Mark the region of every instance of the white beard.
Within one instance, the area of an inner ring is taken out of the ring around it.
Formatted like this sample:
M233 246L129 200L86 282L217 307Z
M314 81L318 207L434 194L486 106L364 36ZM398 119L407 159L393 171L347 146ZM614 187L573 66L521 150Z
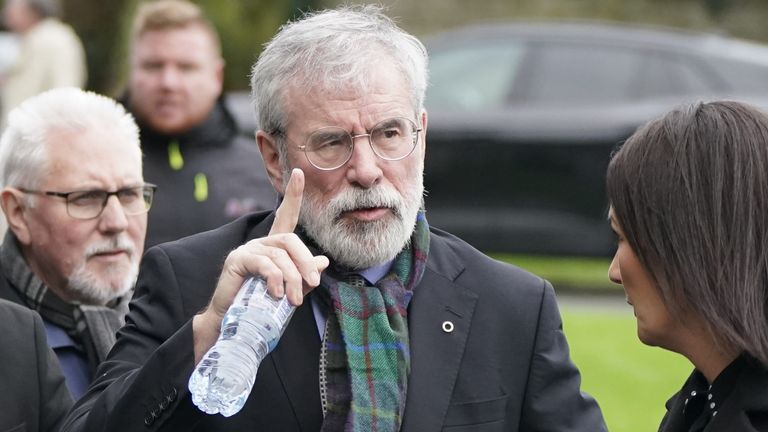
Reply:
M89 305L103 305L127 293L134 287L138 274L138 261L135 257L137 253L132 241L123 237L116 237L103 243L90 246L85 254L85 258L70 274L67 285L68 294L81 303ZM124 269L124 264L114 264L105 270L112 274L110 276L120 277L120 273L125 274L117 282L116 286L90 271L86 268L87 258L101 251L120 248L130 251L129 269Z
M391 187L377 186L367 189L349 186L328 202L320 201L315 194L307 194L303 199L299 222L309 237L313 240L338 264L351 270L366 269L394 259L399 252L409 244L416 222L417 214L423 203L423 176L421 173L404 197ZM341 219L342 213L351 210L372 207L390 208L391 215L375 221L365 221Z

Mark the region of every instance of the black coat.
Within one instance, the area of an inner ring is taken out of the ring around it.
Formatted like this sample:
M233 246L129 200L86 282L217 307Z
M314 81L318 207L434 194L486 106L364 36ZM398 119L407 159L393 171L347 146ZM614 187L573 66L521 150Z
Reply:
M768 370L752 361L747 363L735 379L731 392L717 409L717 413L707 425L704 431L709 432L768 432ZM681 390L666 402L667 412L660 427L659 432L688 432L683 429L684 411L687 397L690 393L698 372L694 371L683 386Z
M28 308L0 299L0 328L2 332L0 339L0 432L38 432L55 431L74 402L67 388L56 357L47 344L43 323L38 314Z
M402 431L434 432L450 427L455 431L573 431L598 432L606 429L595 400L579 391L580 375L570 360L552 288L547 282L518 268L492 260L458 239L438 230L431 230L429 260L421 283L415 288L408 315L412 361ZM319 431L322 421L318 372L320 340L309 300L297 309L276 349L261 363L253 391L241 412L229 418L201 413L192 403L186 385L194 368L191 317L205 307L209 300L228 252L250 239L267 235L275 214L262 213L243 218L220 229L150 249L144 259L131 310L107 361L103 363L89 392L74 408L63 431ZM452 333L441 330L445 320L455 324Z
M223 103L220 99L203 123L180 135L171 136L158 133L140 120L141 144L144 155L143 170L145 181L158 185L158 190L148 217L146 247L216 228L241 216L255 211L275 209L277 201L277 195L268 177L254 137L242 134Z

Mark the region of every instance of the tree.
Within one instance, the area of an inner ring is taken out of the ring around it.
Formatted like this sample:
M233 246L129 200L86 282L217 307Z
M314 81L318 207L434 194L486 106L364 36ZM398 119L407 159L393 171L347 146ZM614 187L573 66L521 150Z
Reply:
M129 35L132 19L140 0L113 1L93 0L67 0L64 4L64 19L74 27L83 42L88 62L88 88L103 93L116 96L122 91L127 73ZM308 1L286 0L195 0L215 25L221 36L223 55L226 61L225 84L226 89L241 89L247 87L250 67L260 52L263 44L275 33L277 29L292 13L292 8L306 6Z

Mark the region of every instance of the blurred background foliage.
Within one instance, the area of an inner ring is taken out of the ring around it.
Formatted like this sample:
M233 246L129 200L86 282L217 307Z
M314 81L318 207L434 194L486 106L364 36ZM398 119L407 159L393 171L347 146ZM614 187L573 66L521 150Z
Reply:
M221 35L224 55L227 62L225 85L228 90L247 88L249 69L263 45L284 21L300 15L304 11L335 6L342 3L371 3L384 4L405 29L420 37L448 28L474 22L515 19L566 19L570 18L617 21L667 26L722 33L768 43L768 3L764 0L485 0L469 2L463 0L377 1L291 0L192 0L203 8L217 27ZM140 0L63 0L65 20L72 24L82 39L88 56L89 78L88 88L115 96L121 91L126 73L128 34L133 13Z
M306 10L313 10L319 7L314 0L198 0L192 2L199 4L217 28L222 42L223 55L226 61L225 84L226 89L242 89L247 87L249 70L264 43L273 35L282 23ZM114 96L120 94L125 82L128 64L129 41L131 22L136 9L143 0L122 0L114 1L92 0L63 0L64 19L74 27L82 39L87 54L89 75L88 88Z

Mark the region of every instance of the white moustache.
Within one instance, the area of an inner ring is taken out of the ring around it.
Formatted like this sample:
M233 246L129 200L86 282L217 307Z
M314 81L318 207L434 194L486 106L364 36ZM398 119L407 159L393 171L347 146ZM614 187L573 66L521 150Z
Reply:
M371 189L349 188L345 190L329 202L329 209L339 218L342 213L355 210L367 208L390 208L396 216L400 216L401 208L400 196L394 191L382 186L379 186Z
M124 252L131 256L132 256L134 251L134 246L132 241L124 237L115 237L109 240L88 246L85 253L87 259L92 257L92 256L104 253Z

